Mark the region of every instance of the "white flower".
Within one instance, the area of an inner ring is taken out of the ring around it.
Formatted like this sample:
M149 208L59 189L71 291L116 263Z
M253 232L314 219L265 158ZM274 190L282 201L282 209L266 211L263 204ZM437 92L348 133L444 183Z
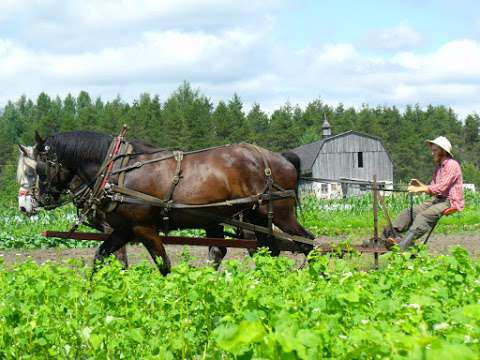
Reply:
M231 282L233 281L233 277L232 273L226 270L225 273L225 279L227 282Z
M406 307L410 308L414 308L414 309L418 310L422 307L418 304L407 304Z
M91 334L92 330L90 327L86 327L82 330L82 334L85 339L89 339Z
M449 324L445 322L441 323L435 324L433 326L433 330L437 331L442 330L443 330L449 327Z
M361 324L365 325L369 323L369 320L365 319L363 319L359 322L361 322Z

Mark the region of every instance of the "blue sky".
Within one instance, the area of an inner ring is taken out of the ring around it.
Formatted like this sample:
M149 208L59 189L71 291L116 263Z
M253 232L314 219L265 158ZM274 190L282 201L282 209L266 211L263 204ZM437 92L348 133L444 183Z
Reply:
M408 104L443 104L452 107L462 117L471 112L480 112L480 2L471 0L337 1L252 0L247 2L220 0L102 0L2 0L0 7L0 106L24 94L35 98L42 90L53 96L87 90L94 96L110 99L118 95L131 102L143 92L155 93L164 99L186 79L214 101L230 98L235 91L241 96L247 108L256 101L267 111L288 103L304 106L317 97L332 105L362 106L395 105L402 108Z
M366 33L379 31L403 24L410 26L425 37L425 42L419 51L433 50L447 41L468 37L479 39L480 31L480 2L473 0L416 0L389 0L379 1L369 0L355 1L339 0L313 1L299 1L299 2L290 6L291 10L284 11L279 18L280 28L284 30L280 33L294 46L299 46L308 44L328 41L341 42L359 42Z

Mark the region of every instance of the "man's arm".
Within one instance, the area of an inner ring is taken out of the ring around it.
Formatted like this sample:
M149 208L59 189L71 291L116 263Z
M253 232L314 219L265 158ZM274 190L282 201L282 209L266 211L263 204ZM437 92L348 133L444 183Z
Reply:
M417 179L412 179L409 184L408 189L407 187L408 192L416 193L420 193L423 192L428 193L429 191L429 187Z
M461 169L459 164L455 161L451 161L446 164L445 175L440 178L436 183L431 185L427 187L428 193L432 195L439 195L443 194L448 191L453 184L458 180L461 175Z

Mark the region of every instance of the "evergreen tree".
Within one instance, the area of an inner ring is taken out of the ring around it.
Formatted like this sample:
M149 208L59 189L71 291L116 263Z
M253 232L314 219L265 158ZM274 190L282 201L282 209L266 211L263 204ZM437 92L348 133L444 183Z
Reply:
M58 121L55 117L61 109L58 109L57 114L54 113L54 105L51 99L47 94L42 92L38 95L36 106L36 115L34 121L38 131L45 135L50 135L58 132L59 128Z
M5 107L2 114L0 118L0 165L4 166L3 165L13 158L14 154L17 155L14 151L14 144L17 143L19 137L17 124L21 123L20 122L20 115L13 103L9 101Z
M97 120L99 122L98 127L102 132L110 134L117 134L120 130L121 126L123 126L124 114L126 113L126 109L120 97L118 95L115 99L104 104L102 113ZM132 125L131 123L126 125Z
M96 113L90 97L88 93L84 91L81 91L78 96L76 101L77 105L77 125L79 129L86 130L95 130L95 126L97 121Z
M246 118L246 125L248 128L248 142L259 145L264 146L266 145L266 134L268 129L269 123L269 119L267 114L261 110L260 104L255 103L252 107L248 114Z
M227 104L227 112L228 122L232 127L231 133L229 137L229 143L235 143L244 142L248 137L248 128L245 122L245 115L243 111L243 104L240 98L236 93Z
M231 118L229 117L228 110L226 103L220 100L212 115L212 125L214 130L215 136L215 144L224 144L228 143L232 136L233 125L230 122Z
M62 119L60 123L60 132L71 131L76 128L76 99L70 94L68 94L63 101L63 106Z
M76 98L69 94L63 100L57 96L53 101L46 93L40 93L35 102L22 95L16 102L8 102L0 112L0 165L17 158L16 143L33 144L35 129L45 136L59 131L82 130L92 130L116 134L124 123L129 125L129 138L134 138L163 147L188 150L202 148L220 144L247 141L278 151L291 149L301 144L320 140L322 135L321 128L326 114L335 134L350 130L355 130L381 137L394 162L395 181L405 181L415 176L426 181L430 179L434 166L425 140L441 135L449 137L453 145L455 157L463 163L466 181L477 183L480 166L480 118L478 114L468 115L463 125L451 108L443 106L429 106L423 110L419 105L407 106L402 113L395 107L382 107L370 108L364 104L358 111L354 107L345 108L341 103L335 108L328 107L319 98L311 102L303 110L297 106L293 107L288 104L274 111L270 117L255 103L246 116L240 98L236 93L227 103L219 101L215 108L208 98L185 82L162 104L157 96L143 94L130 105L119 97L105 103L98 97L93 104L89 94L83 90Z
M480 116L477 114L471 114L466 117L465 122L465 144L469 146L470 146L474 145L478 143L480 139Z
M279 109L274 111L271 117L269 132L267 136L267 144L270 149L274 151L283 151L291 149L295 147L299 144L298 133L293 118L293 108L288 104Z

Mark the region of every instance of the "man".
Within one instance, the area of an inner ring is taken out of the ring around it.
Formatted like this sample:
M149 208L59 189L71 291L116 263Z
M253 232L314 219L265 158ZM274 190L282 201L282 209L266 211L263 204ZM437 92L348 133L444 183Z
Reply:
M451 142L445 137L441 136L434 140L426 142L430 145L431 153L436 166L431 184L427 186L415 178L411 180L407 190L411 193L425 193L430 195L434 198L427 201L420 205L413 208L412 215L410 209L404 210L398 217L393 225L395 232L388 228L384 230L384 236L387 247L399 244L401 249L404 250L410 246L414 240L419 238L430 230L442 215L445 210L449 209L449 212L458 211L462 211L464 207L463 184L463 180L461 168L458 162L453 159ZM391 235L401 233L407 231L403 239Z

